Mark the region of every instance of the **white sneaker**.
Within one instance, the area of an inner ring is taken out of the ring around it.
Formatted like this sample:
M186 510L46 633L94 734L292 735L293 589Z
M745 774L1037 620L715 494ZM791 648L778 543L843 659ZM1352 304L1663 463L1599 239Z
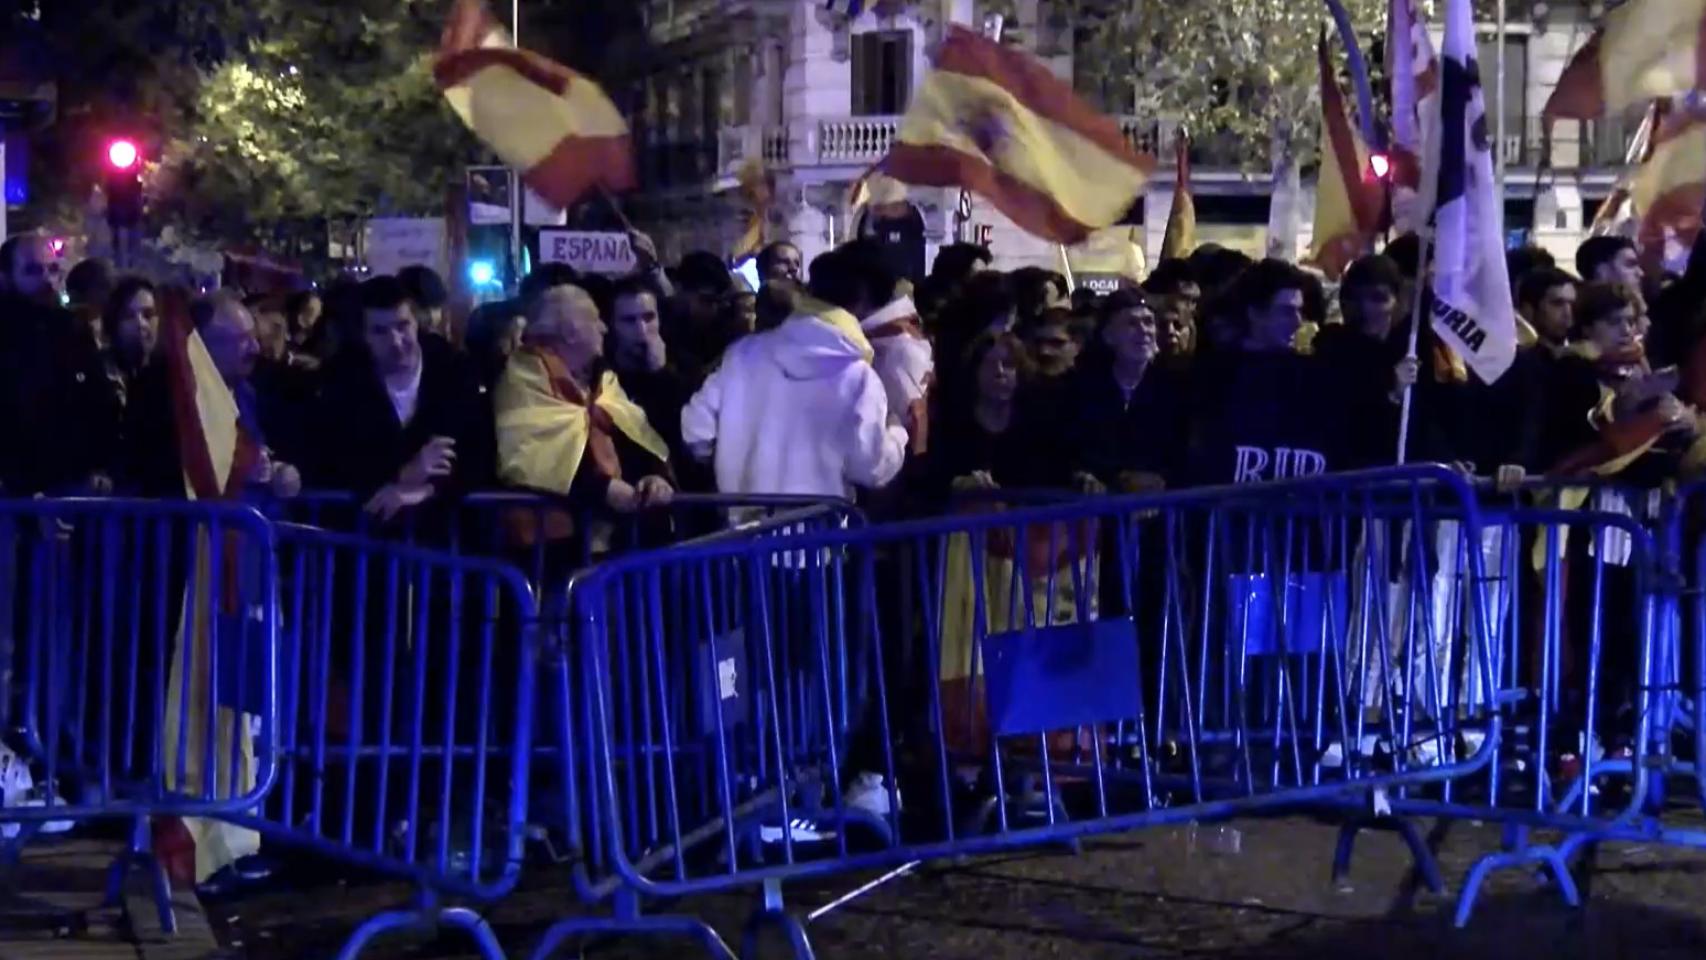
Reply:
M793 843L815 843L834 839L838 835L832 830L826 829L816 822L802 818L794 818L789 823L787 833ZM785 832L780 825L760 825L760 840L768 844L781 843Z
M878 773L859 773L843 795L846 807L868 813L879 818L887 818L901 804L898 788L894 791L892 808L890 791L883 776Z

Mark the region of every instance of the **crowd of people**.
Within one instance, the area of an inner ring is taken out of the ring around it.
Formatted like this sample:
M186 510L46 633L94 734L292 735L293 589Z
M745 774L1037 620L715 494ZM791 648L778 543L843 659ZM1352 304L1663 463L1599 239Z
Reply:
M43 237L20 234L0 246L0 488L6 495L183 494L163 330L169 312L183 309L237 402L242 430L261 451L242 480L248 489L288 498L306 487L349 492L382 521L458 493L507 485L561 494L580 508L626 512L668 499L676 490L867 497L880 511L940 512L958 491L1033 488L1123 492L1272 480L1395 462L1404 392L1415 387L1405 459L1447 462L1508 485L1530 476L1614 475L1651 484L1701 469L1693 378L1684 377L1703 277L1646 274L1628 240L1597 236L1581 245L1572 277L1536 248L1512 251L1509 268L1525 340L1511 372L1484 385L1423 325L1409 360L1420 249L1409 235L1350 265L1331 304L1320 277L1282 260L1255 260L1213 244L1159 264L1142 283L1100 297L1043 268L994 271L987 248L949 244L918 283L896 276L875 240L856 240L804 264L796 246L775 242L757 257L761 288L751 293L716 255L694 252L667 269L638 234L644 268L618 281L547 264L524 279L519 296L452 317L443 279L424 267L275 298L226 289L195 297L88 259L66 272Z

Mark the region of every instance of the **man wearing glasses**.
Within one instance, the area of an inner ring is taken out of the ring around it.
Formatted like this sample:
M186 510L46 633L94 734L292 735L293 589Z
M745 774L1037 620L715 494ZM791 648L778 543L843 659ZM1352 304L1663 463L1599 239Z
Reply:
M92 339L60 303L63 265L46 236L23 233L0 243L0 496L89 494L110 492L111 459L116 456L117 411Z

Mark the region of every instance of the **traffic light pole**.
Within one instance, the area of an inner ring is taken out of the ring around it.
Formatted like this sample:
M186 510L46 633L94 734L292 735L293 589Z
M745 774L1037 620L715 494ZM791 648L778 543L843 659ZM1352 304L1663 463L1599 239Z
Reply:
M524 202L523 185L521 181L522 170L512 168L510 174L510 202L511 234L510 241L511 275L518 291L525 263L522 242L523 206ZM521 43L520 26L520 0L511 0L512 42L518 49Z

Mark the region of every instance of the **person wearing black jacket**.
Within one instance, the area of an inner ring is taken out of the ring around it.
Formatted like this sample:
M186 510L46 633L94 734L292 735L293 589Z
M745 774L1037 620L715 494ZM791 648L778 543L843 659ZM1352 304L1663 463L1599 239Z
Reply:
M1175 481L1184 449L1186 420L1182 384L1177 374L1157 362L1159 340L1155 314L1144 294L1124 288L1103 299L1099 305L1097 331L1067 389L1073 468L1083 486L1089 480L1104 488L1123 493L1161 489Z
M7 496L109 492L117 453L119 411L94 339L70 312L58 306L59 263L44 237L23 233L0 244L0 489Z
M381 276L361 284L362 310L359 342L326 365L318 412L320 460L314 467L315 484L354 492L366 511L386 520L424 502L484 488L492 478L494 454L490 409L473 366L441 338L420 332L404 290L394 277Z
M690 382L673 366L661 329L661 316L658 296L646 281L635 278L618 283L611 299L611 316L605 353L611 367L618 375L629 397L643 409L650 424L668 443L674 464L683 465L692 462L681 442L681 413L694 392ZM700 484L711 482L709 476L699 476L695 489L711 489Z
M1367 256L1354 261L1344 274L1338 289L1343 323L1324 326L1314 340L1314 353L1327 368L1346 418L1345 467L1353 469L1393 464L1396 454L1398 423L1403 390L1415 382L1417 365L1413 359L1405 359L1405 347L1392 336L1403 279L1397 264L1385 256Z

